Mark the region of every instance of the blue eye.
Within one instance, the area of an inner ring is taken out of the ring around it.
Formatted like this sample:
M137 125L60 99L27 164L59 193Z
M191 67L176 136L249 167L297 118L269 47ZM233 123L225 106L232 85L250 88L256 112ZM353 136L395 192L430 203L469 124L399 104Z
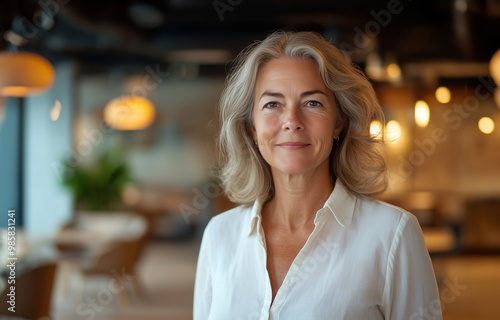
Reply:
M322 106L320 105L322 104L317 101L308 101L307 104L307 106L314 107L315 107Z
M276 102L270 102L266 104L265 103L264 108L273 108L278 107L278 103Z

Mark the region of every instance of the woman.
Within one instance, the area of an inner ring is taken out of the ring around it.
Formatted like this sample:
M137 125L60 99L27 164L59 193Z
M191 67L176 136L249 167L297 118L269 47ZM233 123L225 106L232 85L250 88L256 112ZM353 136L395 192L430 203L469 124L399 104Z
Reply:
M248 48L239 57L234 71L229 77L220 102L222 126L219 139L222 156L221 176L226 193L232 201L241 205L212 218L204 232L198 261L194 299L194 319L441 319L440 301L431 263L418 222L411 213L371 198L386 189L385 162L379 151L379 141L369 135L369 124L374 119L383 120L383 114L371 85L340 51L316 34L303 32L295 33L276 32L263 41Z

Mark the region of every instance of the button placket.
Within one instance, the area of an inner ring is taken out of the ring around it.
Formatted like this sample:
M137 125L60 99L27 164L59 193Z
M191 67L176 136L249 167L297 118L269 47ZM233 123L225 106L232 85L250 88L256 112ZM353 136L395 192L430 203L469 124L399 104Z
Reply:
M306 258L310 250L310 248L315 239L316 239L324 224L320 224L315 227L312 233L306 242L306 243L299 253L295 260L293 261L288 273L286 276L285 281L287 281L289 285L287 286L288 290L295 281L291 281L291 277L293 279L299 278L299 273ZM320 221L324 218L324 214L317 220Z
M298 274L310 248L311 244L323 227L325 223L319 224L326 216L325 208L321 208L315 219L315 227L304 246L299 252L289 269L282 284L277 293L272 305L270 307L272 290L270 283L270 278L266 268L266 273L268 281L266 288L266 294L264 308L268 307L269 313L269 319L272 319L272 311L276 311L278 314L292 286L299 278L299 274ZM264 242L265 265L267 266L267 250ZM261 234L264 234L263 228Z
M277 310L278 314L291 288L298 279L299 281L299 273L302 265L306 257L312 242L313 242L322 228L323 224L319 226L317 224L304 246L299 252L297 256L292 263L281 286L278 291L272 306L271 307L272 310Z
M262 225L259 222L258 237L259 242L261 245L262 253L264 258L263 265L265 275L266 279L265 292L264 300L262 306L261 315L260 320L267 320L272 319L271 315L272 289L271 285L270 278L267 268L267 249L264 232ZM273 305L274 307L274 302Z

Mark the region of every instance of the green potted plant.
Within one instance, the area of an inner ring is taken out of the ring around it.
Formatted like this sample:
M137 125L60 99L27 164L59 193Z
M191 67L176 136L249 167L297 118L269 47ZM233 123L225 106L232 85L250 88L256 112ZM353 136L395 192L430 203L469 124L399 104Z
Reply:
M69 162L65 162L66 167L62 179L62 183L72 191L75 201L77 210L94 211L110 211L122 209L123 206L120 195L123 185L131 180L128 168L124 159L123 152L118 148L110 148L101 153L93 162L88 165L71 166Z

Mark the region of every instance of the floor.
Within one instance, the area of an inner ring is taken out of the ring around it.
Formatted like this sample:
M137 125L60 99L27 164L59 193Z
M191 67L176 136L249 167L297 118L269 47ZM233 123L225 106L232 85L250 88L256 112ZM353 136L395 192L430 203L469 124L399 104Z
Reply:
M56 293L54 299L54 320L69 319L105 319L109 320L162 319L183 320L192 318L192 301L195 270L199 244L195 240L189 241L154 241L149 244L139 266L138 279L141 284L143 295L139 298L132 289L132 281L124 277L120 280L128 289L131 299L130 303L126 302L123 294L125 289L120 291L120 286L108 279L103 279L88 283L83 299L78 298L78 280L72 273L69 265L61 268L56 281ZM439 280L439 287L444 320L484 319L500 319L500 312L498 306L500 299L500 256L472 256L467 257L443 257L434 259L434 263Z
M64 265L56 281L56 294L54 300L54 320L87 319L127 320L138 319L146 319L150 320L163 319L181 320L192 319L192 306L194 279L199 243L195 241L154 241L149 244L139 264L137 277L140 285L140 293L134 290L133 283L124 277L122 282L126 289L118 292L119 286L107 279L97 279L87 284L83 299L81 298L79 278L71 271L71 265ZM130 298L128 302L120 299L125 290ZM67 285L71 288L69 292L65 291ZM116 291L113 286L118 287Z

